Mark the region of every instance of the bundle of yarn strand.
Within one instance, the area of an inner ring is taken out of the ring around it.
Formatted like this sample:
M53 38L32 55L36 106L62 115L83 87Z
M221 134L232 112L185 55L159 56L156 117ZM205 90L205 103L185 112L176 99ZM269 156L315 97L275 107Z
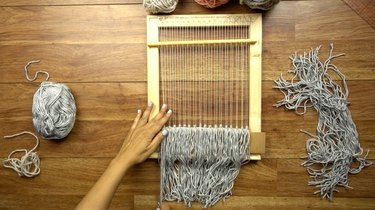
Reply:
M308 184L320 188L315 193L320 195L324 198L333 199L333 193L338 191L337 187L342 186L349 189L348 174L358 174L363 168L372 164L367 159L368 152L364 154L359 142L359 138L357 130L348 107L348 97L349 93L344 74L330 61L344 54L333 55L333 46L331 43L331 48L328 59L322 63L318 56L320 47L313 49L307 53L300 55L295 54L290 57L294 68L288 72L294 75L292 80L288 81L282 76L277 80L275 88L279 89L283 93L284 98L276 103L276 107L284 107L291 110L295 110L297 114L302 115L306 113L309 107L313 107L317 111L318 117L318 122L315 135L304 130L300 130L310 136L306 143L307 156L303 164L312 179ZM357 166L353 165L353 162L358 163ZM336 80L341 81L341 86Z

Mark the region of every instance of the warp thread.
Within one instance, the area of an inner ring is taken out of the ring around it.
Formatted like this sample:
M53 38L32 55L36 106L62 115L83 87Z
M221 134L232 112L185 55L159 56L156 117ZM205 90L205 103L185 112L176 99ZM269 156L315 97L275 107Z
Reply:
M195 0L195 2L205 7L210 8L215 8L224 4L228 3L230 1L228 0Z
M146 11L154 14L159 13L169 13L173 12L176 8L178 3L178 0L143 0L143 6Z
M30 78L28 75L28 71L27 67L33 63L37 63L40 61L30 61L25 67L24 69L27 80L31 82L32 81L36 80L39 73L47 74L46 81L43 81L38 89L35 93L33 99L32 111L33 119L33 124L38 133L47 139L61 139L65 137L69 134L73 127L75 122L76 111L76 107L75 100L71 92L69 87L64 84L51 82L47 81L49 78L49 74L44 71L37 71L34 77Z
M248 6L248 7L252 9L269 10L276 4L280 1L278 0L240 0L240 4L244 4Z
M26 131L20 133L12 135L6 136L3 137L6 138L12 138L26 134L32 135L36 140L37 142L35 146L30 150L28 151L25 149L17 149L10 153L7 158L3 161L3 165L5 168L9 168L14 170L15 171L16 171L19 176L32 177L37 176L40 172L40 160L38 155L36 151L34 151L38 148L39 144L39 140L38 137L34 134L30 132ZM22 153L23 151L24 155L20 158L14 157L12 157L18 153Z
M178 127L174 126L164 128L168 133L161 145L160 155L161 179L161 201L183 201L187 206L191 207L193 201L197 201L203 204L205 208L213 205L221 199L229 197L236 177L239 173L241 165L248 161L249 147L249 133L248 129L221 127Z
M284 95L284 99L279 101L274 105L277 107L285 106L287 109L294 110L297 114L302 115L306 113L308 107L312 107L318 112L317 136L302 130L300 130L310 136L306 143L307 157L303 164L312 180L307 184L320 188L315 194L319 193L324 198L333 199L333 193L338 191L335 187L340 186L351 188L348 183L348 174L357 174L365 167L373 164L366 160L368 152L363 156L363 150L360 145L357 130L355 124L352 119L347 100L349 93L345 77L335 65L330 62L333 59L341 56L345 54L332 55L333 49L333 44L331 44L329 56L325 62L321 62L318 56L320 47L310 50L308 54L298 55L296 53L290 57L291 58L294 69L287 72L294 74L293 79L286 81L281 74L279 79L275 81L276 85L275 88L279 89ZM338 78L342 81L342 86L334 81ZM352 166L352 162L358 162L357 167Z

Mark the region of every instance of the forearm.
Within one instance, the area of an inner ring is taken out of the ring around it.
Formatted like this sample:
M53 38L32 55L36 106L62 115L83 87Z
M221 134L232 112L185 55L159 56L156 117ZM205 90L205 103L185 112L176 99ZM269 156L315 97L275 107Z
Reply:
M131 128L128 133L118 154L111 162L103 174L78 205L75 210L104 210L108 209L112 199L123 177L130 167L147 159L157 148L164 137L167 133L160 131L167 122L171 116L172 111L168 109L167 105L164 104L158 114L153 119L149 121L149 117L152 109L152 104L150 101L144 113L138 109L138 113Z
M90 190L76 208L76 210L97 210L95 209L101 210L108 209L111 202L112 198L118 187L123 177L130 167L130 163L122 162L117 158L113 159L103 174L96 183Z

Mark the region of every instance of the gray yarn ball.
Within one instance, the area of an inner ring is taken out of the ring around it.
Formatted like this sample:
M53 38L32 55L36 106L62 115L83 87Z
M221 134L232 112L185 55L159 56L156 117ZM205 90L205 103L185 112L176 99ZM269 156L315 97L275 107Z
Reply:
M38 133L47 139L61 139L65 137L69 134L73 127L75 122L76 111L76 107L75 100L71 92L69 87L64 84L45 81L46 82L42 82L39 88L35 93L33 99L32 113L33 117L33 124Z
M279 2L279 0L240 0L241 5L242 4L245 4L251 8L251 9L255 9L268 10L272 8L273 6Z
M143 6L146 11L154 14L161 13L169 13L173 12L176 8L178 3L178 0L144 0L143 2Z

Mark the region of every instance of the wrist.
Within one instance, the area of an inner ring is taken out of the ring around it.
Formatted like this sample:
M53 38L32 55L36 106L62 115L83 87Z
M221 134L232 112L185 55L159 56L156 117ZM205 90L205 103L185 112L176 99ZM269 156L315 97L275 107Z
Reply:
M110 164L111 165L116 168L119 169L125 173L127 170L131 168L134 164L133 165L129 159L122 158L118 156L120 155L116 155L112 160Z

